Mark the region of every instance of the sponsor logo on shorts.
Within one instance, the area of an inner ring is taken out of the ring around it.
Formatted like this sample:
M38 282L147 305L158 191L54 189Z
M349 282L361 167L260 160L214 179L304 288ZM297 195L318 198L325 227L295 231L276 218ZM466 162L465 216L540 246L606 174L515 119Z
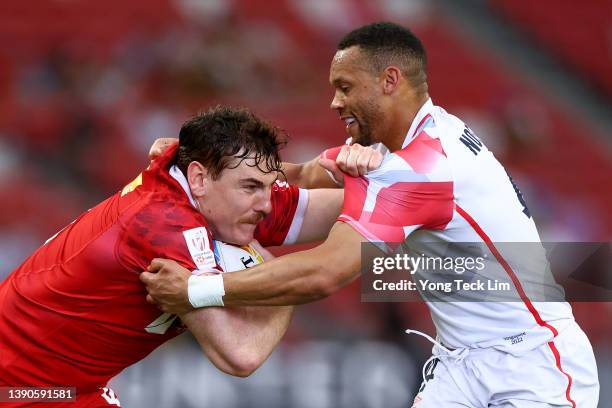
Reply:
M504 340L508 341L512 344L511 345L517 344L523 341L523 337L527 334L524 332L511 336L504 337Z

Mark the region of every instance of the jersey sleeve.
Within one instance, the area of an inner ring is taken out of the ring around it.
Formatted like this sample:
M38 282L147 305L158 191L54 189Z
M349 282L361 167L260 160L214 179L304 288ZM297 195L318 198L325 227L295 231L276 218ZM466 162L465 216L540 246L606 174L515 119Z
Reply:
M278 181L273 185L271 194L272 208L271 213L263 220L258 225L255 232L255 238L264 246L270 246L285 245L295 243L301 229L308 202L308 190L298 188L283 182Z
M345 176L344 206L338 220L349 224L370 242L400 243L418 228L444 230L452 218L454 207L453 182L448 161L439 140L431 138L427 133L422 132L408 146L401 150L386 156L380 168L360 178Z
M182 266L190 270L211 270L216 267L213 243L211 235L204 221L188 204L168 201L159 201L145 206L130 216L123 224L123 233L116 250L118 259L129 270L140 272L145 270L153 258L166 258L174 260Z

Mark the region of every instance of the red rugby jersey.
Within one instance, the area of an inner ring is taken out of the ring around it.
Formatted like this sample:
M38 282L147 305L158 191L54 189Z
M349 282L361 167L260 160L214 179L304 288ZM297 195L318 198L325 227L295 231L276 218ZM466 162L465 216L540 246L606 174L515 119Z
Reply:
M177 321L161 334L147 332L145 328L160 317L161 311L145 301L146 292L138 277L154 257L171 258L191 270L214 261L210 232L202 214L194 208L180 184L168 173L177 149L172 147L124 189L83 214L42 246L0 284L0 385L51 385L76 386L79 393L94 391L126 367L142 359L160 345L185 330ZM285 240L298 206L300 193L297 187L278 185L272 191L273 212L257 227L256 236L263 245L280 245Z

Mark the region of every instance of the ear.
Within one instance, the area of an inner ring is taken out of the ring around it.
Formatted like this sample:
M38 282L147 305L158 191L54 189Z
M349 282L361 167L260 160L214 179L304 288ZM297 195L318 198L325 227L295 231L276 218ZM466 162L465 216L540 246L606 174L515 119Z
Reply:
M382 76L383 84L383 92L386 94L391 94L399 87L402 76L401 70L397 67L393 66L388 66L383 72L383 78Z
M197 161L192 161L189 165L187 169L187 178L190 189L194 199L204 196L208 188L208 185L210 181L210 176L207 168Z

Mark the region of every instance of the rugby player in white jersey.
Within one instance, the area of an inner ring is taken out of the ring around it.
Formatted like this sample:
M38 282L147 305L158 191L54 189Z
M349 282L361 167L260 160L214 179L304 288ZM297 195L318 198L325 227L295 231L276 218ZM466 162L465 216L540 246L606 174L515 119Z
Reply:
M252 305L291 305L309 302L328 296L357 277L360 270L361 242L400 242L428 256L435 243L477 243L488 250L487 267L507 275L517 297L515 302L428 302L438 334L423 384L413 404L419 407L597 407L599 388L596 364L589 340L574 320L570 305L564 301L542 302L531 298L525 288L532 260L508 259L499 242L540 242L538 232L522 197L501 165L487 148L461 120L434 105L428 94L425 51L420 41L408 30L392 23L377 23L362 27L346 35L339 45L331 65L330 80L335 92L331 107L339 113L353 142L368 145L383 143L389 150L379 169L361 177L344 177L345 197L343 210L325 242L313 249L284 256L249 270L215 277L195 276L171 261L157 259L141 277L149 292L148 301L158 303L163 311L178 312L197 306ZM352 169L364 166L344 148L342 161Z

